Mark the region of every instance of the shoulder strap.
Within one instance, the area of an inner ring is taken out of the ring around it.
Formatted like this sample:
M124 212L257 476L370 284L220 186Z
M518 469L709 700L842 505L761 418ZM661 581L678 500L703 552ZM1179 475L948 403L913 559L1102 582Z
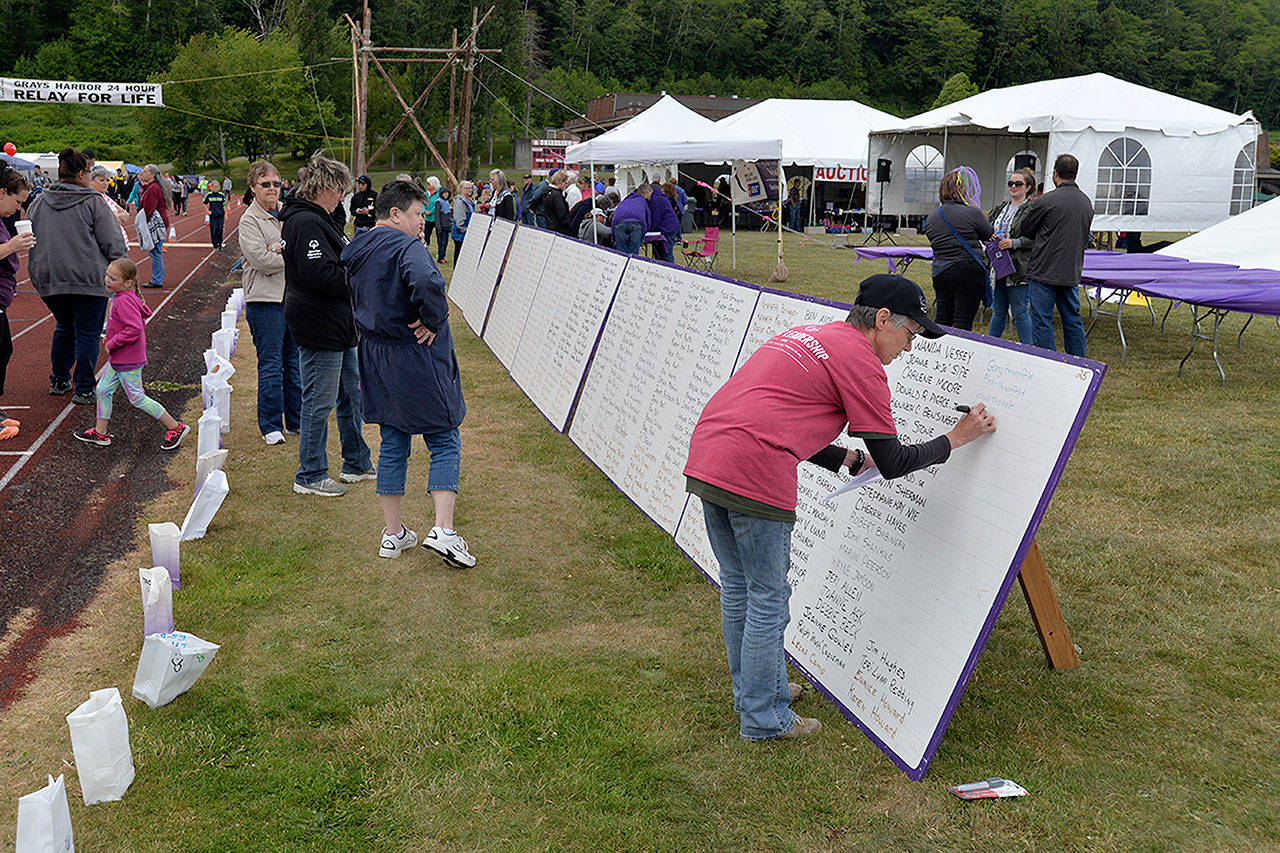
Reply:
M988 265L982 261L970 245L960 237L943 212L942 205L938 209L938 213L954 238L963 247L973 260L985 269Z

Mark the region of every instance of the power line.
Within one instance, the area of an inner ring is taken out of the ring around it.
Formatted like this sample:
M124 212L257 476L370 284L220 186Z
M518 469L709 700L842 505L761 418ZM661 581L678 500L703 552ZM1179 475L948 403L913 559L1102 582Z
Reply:
M241 72L229 74L179 80L171 80L163 81L162 85L176 85L188 83L211 81L241 77L310 69L336 64L345 63L347 60L334 60L308 65L296 66L283 68Z
M580 117L594 125L602 130L609 130L605 126L591 119L581 112L569 106L554 96L507 68L487 54L481 54L481 58L494 64L500 69L522 83L570 112L576 117Z
M316 134L267 127L220 118L166 104L162 107L167 110L171 110L207 120L241 127L275 133L328 140L330 137ZM341 141L352 141L350 137L331 137Z

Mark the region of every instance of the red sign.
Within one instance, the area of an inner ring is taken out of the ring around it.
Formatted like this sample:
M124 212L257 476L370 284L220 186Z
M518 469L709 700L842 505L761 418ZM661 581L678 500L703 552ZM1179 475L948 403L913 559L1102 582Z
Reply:
M867 182L867 170L865 166L850 167L840 166L814 166L814 181L862 183Z
M573 168L565 161L565 150L574 143L568 140L540 139L532 139L531 144L532 168L531 173L537 175L547 175L560 169Z

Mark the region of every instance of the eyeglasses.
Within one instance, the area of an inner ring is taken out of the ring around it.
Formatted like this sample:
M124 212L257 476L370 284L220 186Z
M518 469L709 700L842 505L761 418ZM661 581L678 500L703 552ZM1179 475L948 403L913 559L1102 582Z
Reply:
M908 325L904 324L903 328L907 331L907 342L909 343L919 334L923 331L923 327L918 327L913 329Z
M258 185L264 188L278 188L282 187L282 181L259 181Z
M1007 182L1009 187L1021 187L1026 186L1025 182L1019 181L1011 181Z

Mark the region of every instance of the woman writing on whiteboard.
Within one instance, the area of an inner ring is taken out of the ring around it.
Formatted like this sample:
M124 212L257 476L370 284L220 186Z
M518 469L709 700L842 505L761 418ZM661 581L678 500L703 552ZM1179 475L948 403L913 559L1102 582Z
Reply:
M788 571L798 489L797 465L805 460L836 472L845 467L853 475L873 466L887 479L947 461L953 450L995 430L994 419L979 402L946 434L920 444L901 444L890 407L890 386L883 367L911 348L913 337L941 338L943 330L927 317L925 295L915 283L897 275L875 275L863 281L853 307L845 321L787 329L760 346L706 405L692 434L686 468L687 490L702 500L708 538L720 568L722 629L742 739L799 738L822 728L817 719L798 717L789 707L801 690L787 681L783 634L790 617ZM830 443L847 427L850 435L862 438L871 456Z

